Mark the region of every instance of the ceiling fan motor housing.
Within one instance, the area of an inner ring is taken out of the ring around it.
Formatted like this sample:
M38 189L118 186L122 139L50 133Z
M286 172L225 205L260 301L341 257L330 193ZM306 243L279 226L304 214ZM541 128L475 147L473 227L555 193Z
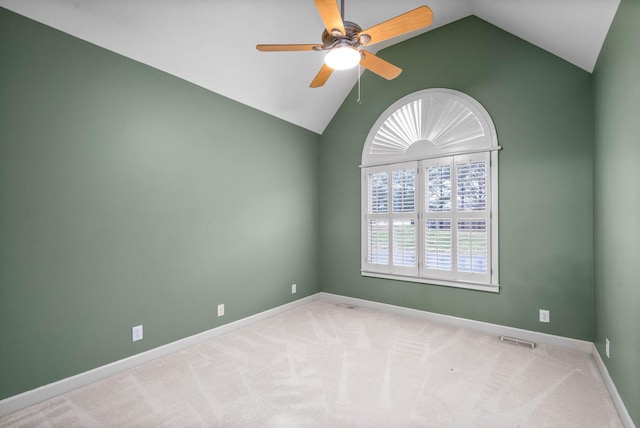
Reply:
M365 43L365 38L367 42L371 39L367 34L360 35L362 29L358 24L348 21L344 21L345 35L336 36L325 29L323 32L322 37L323 46L320 50L325 50L333 48L340 44L342 45L347 44L354 48L356 48Z

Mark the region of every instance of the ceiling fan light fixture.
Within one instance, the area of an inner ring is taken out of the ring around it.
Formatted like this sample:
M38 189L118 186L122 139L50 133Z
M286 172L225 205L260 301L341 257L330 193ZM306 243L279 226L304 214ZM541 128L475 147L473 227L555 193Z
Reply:
M361 59L361 54L358 50L347 44L343 44L331 49L325 56L324 60L325 64L335 70L345 70L353 68L359 64Z

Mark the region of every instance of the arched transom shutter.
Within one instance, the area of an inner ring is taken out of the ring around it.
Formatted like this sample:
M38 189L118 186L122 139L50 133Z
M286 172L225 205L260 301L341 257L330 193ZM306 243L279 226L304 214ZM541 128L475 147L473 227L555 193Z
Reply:
M362 158L362 166L370 166L443 156L447 154L489 150L497 148L497 139L494 125L488 113L475 99L459 91L438 88L419 91L401 99L387 109L373 126L366 140Z

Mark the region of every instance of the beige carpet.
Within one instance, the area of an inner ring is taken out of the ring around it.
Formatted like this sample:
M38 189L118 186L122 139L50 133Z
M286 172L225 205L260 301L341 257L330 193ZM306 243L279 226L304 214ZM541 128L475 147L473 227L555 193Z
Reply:
M324 302L313 302L186 350L154 361L0 419L1 427L622 427L621 422L590 354L542 345L534 349L503 343L495 337L473 331L380 311L361 308L351 309Z

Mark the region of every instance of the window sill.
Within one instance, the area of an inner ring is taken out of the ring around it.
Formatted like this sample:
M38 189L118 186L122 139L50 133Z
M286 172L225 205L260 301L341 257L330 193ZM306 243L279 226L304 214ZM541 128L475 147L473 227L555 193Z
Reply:
M437 285L481 291L496 293L499 293L500 289L499 284L485 284L469 282L456 281L452 281L402 275L376 272L361 270L361 274L362 276L396 280L410 282L421 283L433 285Z

